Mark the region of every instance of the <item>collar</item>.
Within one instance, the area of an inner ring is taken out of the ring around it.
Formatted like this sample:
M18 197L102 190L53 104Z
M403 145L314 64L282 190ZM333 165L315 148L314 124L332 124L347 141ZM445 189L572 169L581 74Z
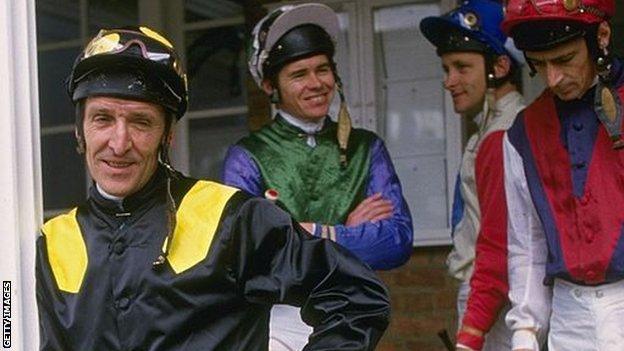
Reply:
M280 116L291 125L298 128L307 134L315 134L323 128L326 117L321 118L319 121L313 122L309 122L303 121L284 111L285 110L278 109L276 114Z
M496 105L496 112L495 110L497 116L501 114L503 110L504 111L509 108L509 105L515 104L517 100L522 100L523 98L522 94L515 90L512 91L506 94L499 99L497 100Z
M494 107L494 113L493 117L487 123L484 130L488 130L491 126L495 124L499 117L503 115L506 110L511 109L515 109L515 107L519 101L522 102L524 98L521 93L515 90L509 92L497 100ZM484 117L484 112L482 111L473 117L473 122L480 126Z
M101 209L106 213L118 215L122 213L131 213L135 211L145 204L158 197L157 195L165 192L166 171L163 167L159 165L151 179L147 182L145 186L137 192L130 195L124 198L115 197L100 190L100 187L94 183L89 190L89 196L95 206Z
M97 183L95 183L96 189L102 196L103 197L107 199L118 203L122 203L123 201L123 197L120 197L109 194Z

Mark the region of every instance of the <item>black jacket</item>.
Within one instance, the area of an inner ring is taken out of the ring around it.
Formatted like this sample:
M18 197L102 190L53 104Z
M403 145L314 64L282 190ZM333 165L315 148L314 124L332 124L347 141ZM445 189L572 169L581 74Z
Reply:
M45 224L37 244L37 294L40 322L41 350L267 350L269 312L272 304L283 303L300 306L303 320L315 328L306 350L373 350L388 323L389 305L386 289L374 274L351 254L332 242L309 235L284 212L268 201L219 184L182 177L171 181L171 190L177 206L176 225L166 264L159 266L152 266L163 246L167 232L166 178L161 168L144 188L119 204L103 198L93 186L87 202L69 213L52 219Z

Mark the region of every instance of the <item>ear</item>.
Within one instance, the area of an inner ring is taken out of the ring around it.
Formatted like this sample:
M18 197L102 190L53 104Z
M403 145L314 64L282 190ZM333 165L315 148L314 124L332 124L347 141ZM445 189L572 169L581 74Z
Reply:
M78 153L79 154L84 154L85 152L85 145L84 140L77 128L74 129L74 130L77 143L76 150Z
M274 89L269 79L264 79L262 82L262 90L269 96L272 94Z
M175 117L172 117L171 120L167 133L167 135L164 135L162 141L163 146L167 147L171 146L174 139L177 120Z
M167 136L166 137L166 141L168 145L172 145L175 135L175 128L176 122L174 121L172 121L170 129Z
M511 61L510 57L506 55L501 55L496 58L496 59L494 63L494 69L495 77L498 78L502 78L508 75L511 69L512 62Z
M608 47L610 42L611 33L611 29L609 24L605 21L604 21L599 25L597 33L597 38L598 44L600 49L604 49Z

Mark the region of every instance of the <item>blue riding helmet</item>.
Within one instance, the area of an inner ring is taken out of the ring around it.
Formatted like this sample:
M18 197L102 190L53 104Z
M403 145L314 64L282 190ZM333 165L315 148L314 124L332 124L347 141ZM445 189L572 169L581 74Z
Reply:
M424 36L438 49L438 55L446 52L471 51L510 56L516 63L522 64L524 60L521 52L516 49L512 40L503 33L500 26L504 18L503 7L499 2L488 0L465 0L460 6L443 15L426 17L420 23L420 29Z

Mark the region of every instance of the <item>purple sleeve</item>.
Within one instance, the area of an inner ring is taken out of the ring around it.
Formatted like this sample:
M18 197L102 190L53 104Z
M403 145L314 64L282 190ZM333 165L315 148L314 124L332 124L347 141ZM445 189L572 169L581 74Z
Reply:
M247 151L242 146L234 145L228 149L225 159L223 168L222 179L223 183L243 190L253 195L262 197L264 196L261 175L259 170L256 164L249 155Z
M413 234L411 215L402 194L401 186L388 153L381 139L377 139L371 146L371 159L368 184L366 192L367 197L379 192L386 199L390 200L394 207L394 212L391 218L374 223L368 222L356 226L348 227L344 225L336 225L336 241L351 251L373 269L378 270L386 270L398 267L406 262L411 255Z

